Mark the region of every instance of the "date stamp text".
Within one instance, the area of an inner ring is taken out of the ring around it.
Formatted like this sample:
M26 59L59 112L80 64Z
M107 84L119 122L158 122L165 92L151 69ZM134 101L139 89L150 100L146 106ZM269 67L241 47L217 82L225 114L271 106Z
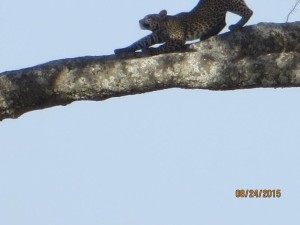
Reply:
M238 198L280 198L281 196L281 190L279 189L237 189L235 192L235 196Z

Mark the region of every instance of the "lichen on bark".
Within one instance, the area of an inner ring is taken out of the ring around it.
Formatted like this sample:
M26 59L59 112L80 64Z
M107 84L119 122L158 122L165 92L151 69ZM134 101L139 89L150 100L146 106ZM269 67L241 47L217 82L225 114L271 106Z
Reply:
M141 53L132 54L124 57L108 56L92 56L58 60L33 67L14 71L0 73L0 120L7 118L16 118L26 112L59 105L66 105L74 101L83 100L94 100L99 101L113 97L136 94L176 87L190 89L228 90L252 88L300 87L300 22L282 24L268 23L262 23L246 27L241 30L216 36L202 42L191 45L188 52L182 52L153 56L146 56Z

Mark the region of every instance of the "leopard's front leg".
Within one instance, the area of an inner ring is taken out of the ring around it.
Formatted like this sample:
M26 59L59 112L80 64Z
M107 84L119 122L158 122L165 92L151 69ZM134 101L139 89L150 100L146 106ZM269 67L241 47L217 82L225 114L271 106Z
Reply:
M116 54L120 54L125 53L134 52L138 50L141 50L146 49L155 44L161 43L162 41L160 37L155 33L153 33L137 41L131 45L125 48L115 49L114 53Z

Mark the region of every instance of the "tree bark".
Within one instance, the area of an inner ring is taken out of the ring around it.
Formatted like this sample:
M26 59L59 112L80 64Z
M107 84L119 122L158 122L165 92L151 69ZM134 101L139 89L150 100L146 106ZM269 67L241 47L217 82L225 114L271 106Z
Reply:
M141 53L136 53L125 56L110 56L84 57L58 60L33 67L14 71L5 72L0 74L0 120L7 118L16 118L26 112L33 110L42 109L59 105L65 105L78 100L103 100L113 97L136 94L171 88L226 90L258 88L300 87L300 22L282 24L264 23L246 27L241 30L216 36L206 41L190 45L191 51L153 56L146 56Z

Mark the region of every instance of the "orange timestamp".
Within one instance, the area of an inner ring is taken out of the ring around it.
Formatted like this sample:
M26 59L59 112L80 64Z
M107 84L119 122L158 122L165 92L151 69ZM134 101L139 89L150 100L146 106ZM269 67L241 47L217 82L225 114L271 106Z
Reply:
M235 196L238 198L280 198L281 196L281 190L279 189L245 189L237 189L235 192Z

